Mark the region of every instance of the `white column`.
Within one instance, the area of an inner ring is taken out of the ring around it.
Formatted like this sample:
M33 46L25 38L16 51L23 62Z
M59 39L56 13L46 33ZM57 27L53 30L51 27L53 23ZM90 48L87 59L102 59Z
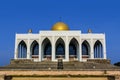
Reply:
M68 40L68 36L66 36L65 47L65 57L66 61L69 61L69 45Z
M79 45L79 61L82 61L82 45L81 40L80 38Z
M30 39L28 39L27 44L27 59L30 59Z
M15 47L14 51L15 49L14 55L14 59L17 59L18 51L17 47L18 49L17 40L16 38L15 40Z
M42 60L41 49L42 49L41 46L42 48L41 44L42 45L41 41L41 37L39 37L39 59L40 63Z
M103 49L103 58L106 59L107 59L106 52L106 41L104 36L104 38Z
M90 50L90 58L93 59L94 59L94 51L93 40L91 38Z
M52 61L55 61L55 55L56 57L55 52L55 47L56 49L55 44L55 38L56 37L52 36L52 44L51 42L52 50Z
M77 55L76 55L79 62L80 58L79 56L80 56L79 52L80 53L79 43L78 41L77 48Z

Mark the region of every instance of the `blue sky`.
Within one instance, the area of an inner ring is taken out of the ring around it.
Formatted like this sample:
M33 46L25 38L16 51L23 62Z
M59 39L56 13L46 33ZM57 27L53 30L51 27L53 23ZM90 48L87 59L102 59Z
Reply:
M84 33L86 33L89 27L90 28L91 28L93 32L98 33L104 33L106 34L107 52L107 56L112 62L113 63L120 61L120 14L120 1L118 0L1 0L0 3L0 50L0 66L1 66L9 64L11 58L12 59L14 55L14 50L15 34L18 33L27 33L28 29L32 29L34 33L38 33L40 29L41 30L50 30L53 24L59 21L59 17L62 17L62 21L69 25L69 27L72 31L72 29L76 30L80 30Z

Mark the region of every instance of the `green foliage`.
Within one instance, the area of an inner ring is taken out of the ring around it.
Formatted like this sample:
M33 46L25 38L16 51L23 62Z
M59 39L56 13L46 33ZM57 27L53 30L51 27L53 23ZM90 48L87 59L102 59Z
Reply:
M120 62L116 62L118 63L114 63L115 66L120 66Z

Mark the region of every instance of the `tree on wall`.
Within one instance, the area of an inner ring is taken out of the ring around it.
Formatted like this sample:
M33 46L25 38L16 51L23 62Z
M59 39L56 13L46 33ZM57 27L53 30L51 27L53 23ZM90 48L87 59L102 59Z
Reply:
M118 63L114 63L115 66L120 66L120 62L116 62Z

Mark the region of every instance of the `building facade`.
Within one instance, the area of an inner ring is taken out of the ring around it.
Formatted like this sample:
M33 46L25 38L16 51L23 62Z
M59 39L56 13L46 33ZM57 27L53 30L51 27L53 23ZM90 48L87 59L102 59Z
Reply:
M29 32L30 33L22 34L16 34L15 41L15 50L14 59L32 59L35 61L56 61L60 58L62 58L64 62L65 61L87 61L87 59L106 59L106 45L105 34L101 33L92 33L91 29L90 31L89 29L88 33L81 33L81 31L79 30L69 30L69 28L65 23L61 22L56 22L58 23L54 24L51 30L43 30L38 32L40 33L36 34L32 33L31 29Z

